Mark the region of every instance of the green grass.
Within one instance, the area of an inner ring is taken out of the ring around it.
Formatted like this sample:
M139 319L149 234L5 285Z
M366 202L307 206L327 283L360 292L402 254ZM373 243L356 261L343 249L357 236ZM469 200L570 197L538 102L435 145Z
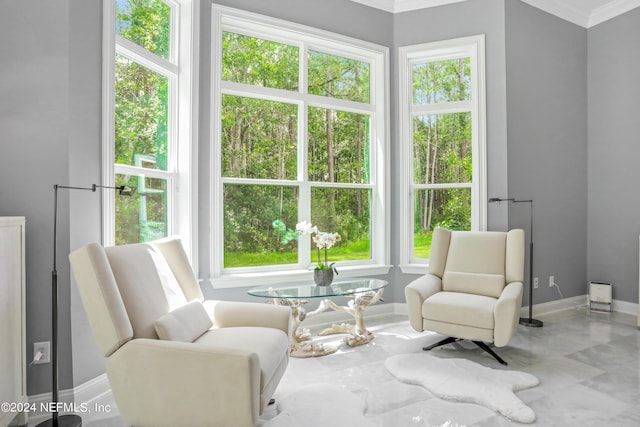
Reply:
M224 264L225 268L296 264L297 262L297 253L237 253L225 251L224 258ZM360 260L366 260L371 258L370 243L368 239L343 244L330 249L329 252L329 262L334 262ZM429 259L432 241L432 232L425 232L414 235L414 257ZM318 260L317 250L314 249L311 253L311 261L315 264ZM324 262L324 252L320 253Z
M293 264L297 263L297 253L237 253L225 251L224 258L224 264L225 268L249 267L254 266L279 265ZM333 262L370 259L370 240L359 240L361 241L350 242L331 248L328 253L329 257L329 263ZM315 264L318 260L317 249L311 252L311 261ZM322 261L324 261L324 251L321 251Z
M423 258L430 259L430 254L432 242L432 232L424 232L414 235L414 257L419 258Z

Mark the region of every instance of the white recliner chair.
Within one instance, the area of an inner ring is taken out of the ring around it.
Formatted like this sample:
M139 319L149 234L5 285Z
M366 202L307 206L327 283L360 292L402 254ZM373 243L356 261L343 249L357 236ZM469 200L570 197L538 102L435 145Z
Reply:
M132 426L173 427L183 425L228 427L255 426L259 416L267 405L287 367L290 347L289 338L291 319L289 308L257 303L203 301L203 295L180 241L174 237L153 242L103 248L100 244L91 244L70 253L71 265L88 318L99 347L106 358L106 371L118 409L123 419Z
M416 331L428 330L447 336L444 340L423 349L428 350L463 339L472 341L502 364L508 364L485 343L492 343L497 347L506 346L515 333L518 325L523 291L524 259L524 230L517 229L506 232L485 232L451 231L437 227L433 234L430 260L428 273L407 285L405 289L405 296L408 308L410 323Z

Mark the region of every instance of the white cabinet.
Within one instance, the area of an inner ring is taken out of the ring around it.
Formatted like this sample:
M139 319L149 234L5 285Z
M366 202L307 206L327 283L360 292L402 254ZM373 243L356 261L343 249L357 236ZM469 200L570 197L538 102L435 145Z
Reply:
M11 403L18 404L27 403L26 376L25 283L25 217L0 217L0 403ZM6 427L12 420L16 413L0 411L0 427Z

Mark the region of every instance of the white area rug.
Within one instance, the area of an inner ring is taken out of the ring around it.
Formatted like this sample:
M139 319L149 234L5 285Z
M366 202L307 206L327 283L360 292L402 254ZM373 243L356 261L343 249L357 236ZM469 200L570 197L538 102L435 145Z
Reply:
M340 426L359 427L375 427L375 424L365 417L366 404L360 397L341 387L327 384L319 384L299 388L296 392L276 401L278 414L262 425L265 427L336 427Z
M513 392L539 385L539 379L530 374L523 372L492 369L468 360L460 359L443 359L427 354L404 354L390 357L385 361L385 365L389 372L402 382L423 386L437 397L447 400L480 404L512 420L524 423L533 423L536 418L534 411L523 403Z

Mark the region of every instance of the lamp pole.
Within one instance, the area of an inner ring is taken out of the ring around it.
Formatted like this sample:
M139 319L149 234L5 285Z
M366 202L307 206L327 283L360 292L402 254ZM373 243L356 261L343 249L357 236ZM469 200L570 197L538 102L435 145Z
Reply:
M37 427L82 427L82 420L80 416L73 414L58 416L59 404L58 367L58 284L57 280L58 276L57 267L57 224L58 202L58 189L81 190L96 192L98 188L116 189L120 195L131 195L134 191L132 187L121 186L117 187L105 186L94 184L90 187L83 187L65 186L54 184L53 244L53 266L51 274L52 304L52 349L51 353L52 385L52 417L40 423Z
M490 198L489 203L505 201L515 203L530 203L530 222L529 267L529 314L527 318L520 317L519 322L520 324L528 327L543 327L543 322L532 317L533 285L533 252L534 248L533 237L533 199L500 198Z

